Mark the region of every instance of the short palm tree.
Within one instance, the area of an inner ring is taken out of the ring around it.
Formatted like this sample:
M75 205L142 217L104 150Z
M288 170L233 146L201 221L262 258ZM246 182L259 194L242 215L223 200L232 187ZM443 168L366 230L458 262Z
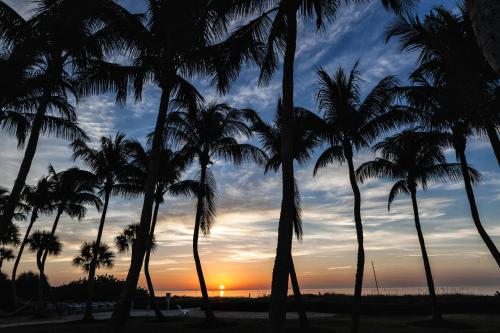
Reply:
M161 150L160 163L160 170L155 192L154 206L150 232L150 241L154 240L154 234L160 206L164 201L164 195L178 196L180 195L187 196L192 196L198 189L198 182L193 180L180 180L184 172L191 162L190 156L182 151L175 152L165 147ZM131 165L136 169L132 171L131 181L136 183L139 192L143 190L147 177L147 170L151 154L150 150L145 148L137 141L133 141L129 143L127 148L131 159ZM148 246L144 261L144 271L151 301L153 308L158 319L163 319L163 315L156 303L154 288L149 269L149 264L152 248Z
M321 120L313 113L303 108L295 107L292 127L294 135L293 147L294 149L294 160L301 165L306 163L310 159L314 149L319 143L319 138L316 132L317 125ZM271 170L277 172L281 166L281 161L280 146L281 138L282 104L279 99L275 117L271 124L265 122L255 115L251 115L252 129L259 136L260 142L269 157L265 167L265 172ZM296 274L292 257L291 259L290 278L296 301L298 305L301 327L305 328L309 326L307 316L303 304L298 281ZM300 196L297 183L295 186L295 217L293 223L294 230L297 240L301 241L303 233L301 217L300 200Z
M94 240L92 243L86 242L83 243L77 255L73 259L72 263L75 267L79 267L87 274L94 265L95 269L106 268L112 268L114 265L114 254L108 245L101 242L98 248L96 245ZM94 251L97 249L96 253Z
M450 144L453 148L461 165L464 183L474 225L497 264L500 268L500 252L482 225L473 189L473 180L470 175L466 152L468 138L487 126L493 126L491 143L498 141L495 117L491 118L491 114L482 112L486 94L490 91L486 87L491 69L482 71L483 58L477 56L477 45L468 40L474 36L469 25L466 12L455 14L442 8L436 8L428 14L423 22L417 17L403 17L395 21L387 33L388 37L399 37L403 50L416 50L420 52L420 64L410 77L414 85L401 89L404 96L413 109L418 110L422 126L448 134Z
M354 300L352 318L353 323L352 330L357 333L359 327L362 287L365 260L363 238L363 231L361 215L361 195L355 176L354 153L360 149L367 147L371 142L385 131L394 128L403 122L408 120L406 113L392 107L394 92L397 82L396 78L392 76L384 77L372 90L363 101L360 96L360 76L356 63L348 75L341 67L331 76L324 70L320 68L317 70L318 84L316 95L318 107L323 113L323 122L318 128L318 132L323 138L328 147L319 157L314 168L314 174L321 168L325 167L332 163L347 163L350 181L354 197L354 219L358 244L357 265L354 293Z
M122 232L121 232L115 237L114 242L115 246L120 254L124 254L129 252L133 252L136 242L139 230L139 223L130 224L124 228ZM157 245L154 238L150 243L151 250L154 251Z
M54 210L53 197L53 185L47 176L46 176L39 179L36 185L26 185L24 191L23 189L22 198L23 202L29 207L31 214L30 221L26 230L25 235L22 241L12 270L11 281L11 289L12 299L15 306L17 303L17 296L15 280L16 280L17 270L23 253L31 232L33 226L40 214L49 214Z
M43 312L44 306L43 293L44 289L49 287L44 271L45 266L42 258L48 254L56 256L62 252L62 245L57 236L53 235L49 232L45 231L35 231L30 237L28 241L29 246L30 250L36 253L36 261L40 279L38 286L38 309L37 309L39 313Z
M91 148L85 141L79 140L72 143L72 148L74 152L73 156L75 160L81 159L94 175L96 177L100 196L104 196L104 201L96 239L94 243L97 249L91 252L97 256L101 252L97 251L100 247L109 202L111 195L132 196L138 193L133 186L127 183L130 171L130 166L128 162L127 149L128 140L125 139L125 135L121 133L117 133L114 138L110 137L101 137L99 148ZM88 287L88 292L84 316L84 320L93 320L92 311L92 302L94 290L96 267L98 258L96 257L89 270L85 271L89 274L87 279Z
M390 192L388 202L388 211L391 204L398 194L405 193L410 195L412 203L416 228L421 250L429 293L431 299L433 320L442 320L441 313L439 309L429 260L420 221L416 193L419 187L423 190L427 189L428 183L442 181L454 181L462 179L461 167L460 163L447 163L444 152L444 148L447 143L447 137L437 132L427 132L403 131L403 132L388 138L374 146L374 150L380 154L381 158L362 164L355 173L361 183L373 177L384 178L395 182ZM476 170L469 168L469 174L476 183L480 177Z
M212 322L216 319L210 307L207 289L198 252L198 241L200 230L204 235L208 235L215 221L216 207L216 186L215 179L209 166L213 164L215 158L225 159L237 165L247 161L252 161L258 164L265 164L266 156L263 151L250 144L238 142L235 137L251 137L251 129L244 121L244 111L232 108L225 104L209 104L200 106L195 106L171 112L168 121L173 130L167 130L167 134L171 131L172 139L179 142L184 146L183 150L189 155L197 159L199 163L199 189L197 193L197 201L193 240L193 254L203 299L203 306L205 313L205 321Z
M49 180L53 185L52 197L56 212L56 216L54 220L50 234L54 237L61 215L64 213L71 217L80 220L84 218L87 212L86 205L94 205L99 211L101 206L101 200L94 194L97 187L96 179L93 174L75 167L60 172L56 172L50 164L49 169ZM49 253L45 252L42 258L42 264L45 265L46 258Z
M19 245L20 241L19 233L19 229L15 224L10 224L8 228L6 233L0 238L0 274L2 266L4 260L9 261L14 258L14 254L13 249L10 247Z

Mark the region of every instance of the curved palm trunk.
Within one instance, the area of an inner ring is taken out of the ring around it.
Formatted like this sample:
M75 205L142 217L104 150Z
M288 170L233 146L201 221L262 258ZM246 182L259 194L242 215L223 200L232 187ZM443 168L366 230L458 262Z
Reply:
M352 146L349 145L345 147L346 158L348 163L350 181L354 196L354 216L356 231L358 245L357 264L357 269L355 279L355 285L352 315L352 323L351 332L358 332L360 324L361 302L365 259L362 222L360 209L361 203L361 197L359 188L356 180L354 167L353 163Z
M36 151L44 117L48 103L48 97L50 92L45 89L42 101L38 108L33 122L23 158L17 177L15 181L4 210L4 213L0 220L0 235L3 235L6 231L7 226L11 221L14 215L16 207L20 199L21 193L25 185L26 179L30 170L33 159Z
M500 167L500 139L499 139L497 131L494 124L490 123L489 122L486 126L486 131L491 144L496 158L499 165Z
M119 333L124 325L127 318L128 318L132 299L136 290L137 284L148 243L156 183L158 176L160 164L160 154L166 120L168 109L170 95L172 87L170 85L163 88L158 115L155 127L153 138L151 159L148 166L148 170L144 194L143 206L141 215L139 232L132 253L131 260L131 264L127 275L126 282L121 292L119 299L112 316L114 330Z
M51 230L51 236L54 236L61 216L63 212L62 208L59 208L55 219ZM44 267L48 255L48 251L44 251L41 261L41 263Z
M95 283L95 277L97 261L97 256L101 241L105 220L109 202L110 196L110 191L106 191L103 209L101 216L98 232L95 244L95 248L93 250L93 257L90 265L88 278L87 281L87 297L84 314L83 321L90 321L94 319L92 313L92 303L94 295Z
M460 161L465 188L469 203L473 220L474 223L482 239L488 248L495 261L500 268L500 253L482 225L480 219L479 214L474 195L471 178L469 172L467 161L465 153L465 149L457 149Z
M151 252L151 247L154 236L154 233L160 204L160 200L155 200L155 204L152 221L150 233L149 238L149 242L145 257L144 264L144 272L150 297L151 304L155 313L157 319L161 321L164 317L156 301L156 298L154 288L150 274L149 269L149 264Z
M297 18L298 2L295 6L291 4L287 16L286 48L284 57L283 80L282 84L283 94L283 111L281 129L282 136L281 145L282 169L282 200L278 232L278 237L275 262L273 270L271 294L269 313L270 327L273 332L279 332L283 330L286 318L286 306L288 287L288 279L291 263L291 255L293 224L293 220L295 213L294 204L295 194L293 160L292 131L291 123L293 115L293 103L294 81L293 77L294 69L294 60L296 48L297 28Z
M478 43L481 48L484 55L494 70L499 74L500 74L500 2L497 0L466 0L467 9L469 10L473 28L475 32Z
M11 297L14 307L18 306L17 305L17 298L16 283L17 270L26 244L30 234L32 228L35 222L38 217L38 210L36 207L31 214L30 222L26 231L25 235L21 244L13 267L11 279Z
M309 324L302 297L300 290L298 279L295 270L293 260L293 255L290 259L290 279L294 293L294 297L300 322L300 327L303 329L307 329L309 326Z
M196 215L195 225L193 237L193 254L194 258L201 291L202 295L204 312L205 312L205 321L208 323L214 322L216 319L211 309L207 289L199 256L198 249L198 241L202 215L204 209L203 202L205 195L206 169L206 165L201 165L200 184L200 189L198 195Z
M425 271L428 289L431 300L432 313L433 321L442 320L441 312L440 311L438 305L432 273L424 239L421 227L418 208L416 195L416 191L414 189L410 191L414 215L415 225L416 228L422 255Z

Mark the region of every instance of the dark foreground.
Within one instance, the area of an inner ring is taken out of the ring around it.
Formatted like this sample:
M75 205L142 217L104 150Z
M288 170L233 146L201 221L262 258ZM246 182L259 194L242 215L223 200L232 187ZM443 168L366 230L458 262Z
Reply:
M448 333L463 332L474 333L478 332L487 333L500 333L500 315L455 314L446 316L446 321L437 328L427 321L428 317L416 316L379 317L373 316L363 318L361 332L366 333L420 333L425 332ZM122 332L136 332L145 333L152 332L236 332L240 333L253 332L263 333L267 331L267 321L260 319L223 319L218 327L204 327L200 318L173 319L167 322L157 322L151 318L134 318L129 321ZM110 332L109 321L100 321L89 324L78 322L30 326L23 326L12 328L1 328L2 333L87 333ZM343 315L333 318L311 320L312 328L305 330L300 329L296 320L287 320L288 332L349 332L350 326L350 318Z

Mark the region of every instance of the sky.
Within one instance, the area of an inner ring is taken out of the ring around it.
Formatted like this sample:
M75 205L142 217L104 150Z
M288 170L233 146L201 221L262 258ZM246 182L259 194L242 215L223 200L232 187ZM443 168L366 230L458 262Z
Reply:
M215 290L221 283L228 289L269 289L276 246L278 221L281 198L281 177L277 174L264 174L261 168L250 164L236 168L222 161L218 161L211 167L218 185L218 205L216 222L209 236L200 240L200 254L208 287ZM335 20L318 33L308 22L300 22L295 71L295 104L318 113L314 98L316 66L321 66L332 73L341 66L348 70L359 60L363 96L386 75L396 75L403 83L416 64L415 54L401 53L396 41L384 42L384 30L394 17L376 1L367 5L343 6ZM312 161L295 170L302 198L304 238L300 243L294 240L293 251L296 270L302 288L353 288L356 262L356 237L353 218L353 199L346 166L331 166L321 171L313 178L312 167L319 148ZM463 183L432 184L427 192L418 194L421 221L436 285L441 287L464 286L479 286L500 287L500 272L473 225ZM387 197L391 185L377 179L361 185L362 209L367 267L373 261L376 267L379 285L383 287L412 287L425 286L425 276L409 198L401 195L387 212ZM158 247L151 260L150 269L157 290L196 290L198 286L191 245L194 222L195 204L192 200L167 197L160 210L156 232ZM77 106L80 124L94 141L104 135L113 135L118 131L126 133L127 137L141 139L153 128L159 101L159 90L152 85L145 89L142 102L136 104L131 100L123 107L116 105L112 95L88 97ZM488 140L476 138L470 141L467 154L471 164L483 173L483 181L475 189L482 222L495 243L500 247L500 225L498 219L500 204L500 173ZM209 101L225 102L237 108L253 108L266 119L272 119L280 92L280 71L267 87L257 87L257 68L245 68L226 96L219 96L204 78L195 78L194 83ZM63 244L63 254L48 259L46 269L50 282L55 285L83 277L83 273L70 264L82 242L96 239L100 213L90 207L86 218L80 222L63 215L57 233ZM27 183L32 184L47 171L49 162L59 171L79 163L72 160L68 141L43 137L40 142ZM112 246L114 237L128 224L139 222L142 199L128 200L112 197L102 239ZM24 152L16 148L16 140L0 132L1 166L0 185L11 188ZM131 257L117 254L114 269L98 271L125 278ZM436 4L455 9L454 1L422 0L415 10L422 15ZM22 0L3 0L26 16L30 16L30 3ZM23 257L19 272L36 269L34 256L28 252ZM356 166L375 157L371 150L362 150L354 157ZM41 216L33 229L49 230L54 216ZM134 12L141 12L141 1L123 0L122 5ZM364 283L366 287L374 287L374 277L367 268ZM194 177L194 165L184 177ZM4 264L3 272L11 272L11 264ZM27 223L20 222L23 234ZM146 283L141 275L140 283L143 287ZM450 161L454 161L454 155L449 153Z

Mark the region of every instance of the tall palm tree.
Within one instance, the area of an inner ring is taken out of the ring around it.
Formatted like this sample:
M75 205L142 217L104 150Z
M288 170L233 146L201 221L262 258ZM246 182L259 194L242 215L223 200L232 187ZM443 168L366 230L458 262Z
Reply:
M429 182L448 181L454 181L462 178L461 167L460 163L447 163L444 152L447 141L447 137L437 132L427 132L405 131L388 138L374 146L374 150L380 154L381 158L362 164L355 173L361 183L367 179L376 177L383 178L395 182L390 192L388 202L388 211L391 204L398 194L405 193L411 196L416 229L420 245L431 303L433 321L442 319L438 304L430 264L420 223L416 192L419 187L425 191ZM479 181L479 172L469 167L469 173L474 181Z
M73 259L72 263L75 267L79 267L87 274L94 265L96 269L102 268L112 268L114 265L114 253L110 250L109 246L101 242L98 248L96 245L94 240L92 243L84 242L80 248L79 252Z
M163 147L161 151L159 176L157 182L155 193L154 206L149 238L151 243L153 240L160 205L164 202L164 196L167 194L174 196L182 195L187 196L193 195L198 189L198 182L193 180L180 180L184 171L188 167L191 162L190 156L182 151L178 152L174 152L167 147ZM147 170L151 154L149 149L145 149L138 141L133 141L129 143L127 148L131 158L131 163L135 169L135 175L131 176L133 182L135 181L141 191L143 190L147 177ZM144 261L144 271L152 306L159 321L163 319L163 315L156 302L156 298L154 288L149 269L149 263L153 247L148 246Z
M321 121L315 114L303 108L295 107L292 127L294 135L293 147L294 151L294 160L301 165L306 163L311 157L313 150L319 143L319 139L316 133L317 124ZM280 170L281 164L280 146L281 138L281 119L283 113L281 100L279 100L276 113L273 122L270 124L265 122L258 117L251 117L252 125L252 131L256 132L259 137L261 144L268 155L269 159L265 166L265 172L272 170L276 172ZM298 281L295 271L292 257L290 260L291 264L290 275L291 282L299 312L299 316L302 328L306 328L309 326L307 316L303 304ZM295 207L296 212L293 222L294 231L298 241L301 241L303 233L301 217L300 200L300 196L297 183L295 186L296 190Z
M319 31L325 21L333 19L339 6L350 1L330 0L274 0L272 1L235 1L234 12L238 15L259 12L260 16L250 21L246 27L261 38L265 38L267 46L264 57L260 63L261 68L260 81L264 83L268 82L279 65L279 56L283 55L282 86L283 110L281 153L282 157L282 203L278 233L278 240L275 263L273 270L271 301L269 315L273 331L278 331L283 327L286 316L286 303L290 265L294 212L294 181L292 135L294 100L294 66L298 32L297 25L298 17L302 15L306 20L316 18L316 26ZM412 4L414 0L381 0L384 6L398 12Z
M36 261L40 279L38 285L38 313L43 312L44 306L43 293L44 289L49 287L44 271L45 266L42 258L48 254L56 256L62 252L62 243L59 241L57 236L53 235L49 232L45 231L40 231L36 230L30 237L28 241L29 246L31 251L36 252Z
M9 59L26 73L30 73L28 80L31 87L28 91L33 92L38 102L32 104L34 109L26 115L29 119L29 136L22 162L11 192L11 196L5 211L0 221L0 234L4 229L6 224L11 221L16 205L19 200L37 148L40 134L54 134L72 140L86 138L85 133L77 128L75 111L69 100L70 95L78 101L82 95L74 74L89 66L89 61L102 59L105 55L117 42L109 36L108 22L112 21L109 14L115 5L113 0L91 0L84 3L67 0L57 1L43 1L33 1L35 14L26 21L1 0L0 5L0 37L2 45L7 45L9 52ZM61 119L49 122L43 119L49 114L59 114Z
M420 81L420 77L431 80L437 80L460 93L463 112L467 114L470 123L476 133L481 135L485 134L489 139L500 167L500 140L498 136L498 129L500 125L500 111L497 105L493 105L500 85L498 80L498 76L485 59L479 47L470 22L468 12L462 7L458 15L441 7L436 7L421 20L418 16L410 16L398 18L389 28L387 32L387 38L398 37L403 51L411 51L415 50L420 52L419 67L412 75L413 80Z
M37 185L26 185L24 191L23 189L22 198L23 202L28 206L31 212L30 220L23 239L20 245L15 262L13 266L11 278L11 296L15 307L17 304L16 279L18 267L25 247L29 238L33 226L40 214L50 214L54 209L52 193L53 189L53 184L46 175L38 180Z
M261 54L258 43L254 43L254 36L250 34L240 34L236 32L226 39L228 23L227 17L218 7L225 7L228 3L221 1L192 0L187 2L160 0L147 0L146 21L141 17L116 26L116 30L122 34L127 53L131 56L131 66L125 67L99 63L85 77L83 88L87 92L117 91L119 96L126 96L128 81L132 79L136 99L140 99L144 84L153 84L160 88L161 94L158 113L151 145L152 156L149 163L140 222L141 229L137 241L137 250L132 255L132 260L125 286L113 315L115 326L123 326L128 315L131 299L135 290L146 250L149 236L156 184L160 166L160 155L166 119L170 100L174 98L182 100L187 104L200 102L203 98L189 82L193 75L199 74L211 77L211 81L221 92L227 90L230 84L236 77L242 65L248 62L257 60ZM108 83L109 78L115 79L112 83Z
M0 246L0 274L2 274L1 270L4 261L10 261L14 259L15 258L13 249L4 246Z
M358 150L367 147L376 138L384 132L395 127L408 120L406 113L392 106L394 95L394 90L398 84L396 78L392 76L385 77L372 89L363 101L360 96L360 76L356 63L348 75L341 67L331 77L324 69L317 69L318 85L316 96L318 107L323 113L323 120L318 129L328 147L319 157L314 168L314 174L321 168L325 167L332 163L347 163L350 182L354 197L354 218L358 247L352 318L352 331L357 332L359 327L362 287L365 260L361 211L361 194L355 177L354 154Z
M94 205L99 212L101 205L101 201L94 193L97 187L96 178L92 173L73 167L57 173L53 167L49 164L49 181L53 183L53 198L56 212L56 216L51 229L50 235L54 237L61 215L64 213L71 217L80 220L84 218L87 212L86 205ZM43 267L49 253L47 250L43 255L41 260Z
M173 139L182 143L186 153L196 158L199 163L199 189L197 193L197 201L195 222L193 238L193 254L203 299L203 306L205 313L205 320L209 323L214 321L215 317L210 306L207 289L198 252L198 241L200 230L204 235L208 235L215 221L216 207L216 186L215 179L209 167L214 163L214 158L220 158L231 162L235 165L239 165L244 162L252 161L258 164L265 164L266 156L263 151L250 144L238 142L235 137L251 137L251 130L244 120L244 112L224 104L207 104L209 105L194 106L170 112L168 121L172 128L171 133ZM252 113L248 109L245 113Z
M92 302L94 291L95 277L98 255L100 254L101 242L108 206L111 195L132 196L139 192L127 182L131 169L128 161L127 150L126 148L129 141L125 139L125 135L121 133L117 133L114 138L110 137L101 137L99 148L91 148L86 142L79 140L72 143L73 155L74 159L81 159L94 175L97 179L99 190L99 195L104 197L104 201L96 239L93 244L97 247L92 252L96 257L94 261L86 272L88 273L87 285L87 297L84 315L84 320L93 320L92 311Z
M388 38L394 36L399 37L403 50L416 50L420 52L420 63L418 68L412 73L411 78L413 85L402 89L403 94L413 108L419 111L422 125L428 128L449 134L451 144L461 165L464 183L474 225L500 268L500 252L482 225L472 185L473 181L469 173L466 151L467 141L469 137L485 126L483 119L496 125L487 114L483 113L484 88L486 79L476 57L467 57L474 49L470 49L466 39L472 35L466 19L467 13L455 14L439 7L426 16L423 22L417 17L410 16L396 20L387 33ZM457 69L465 66L463 71Z
M500 15L500 2L493 0L465 0L465 4L470 14L470 16L476 37L483 52L489 63L500 76L500 49L497 41L500 40L500 24L498 18Z

